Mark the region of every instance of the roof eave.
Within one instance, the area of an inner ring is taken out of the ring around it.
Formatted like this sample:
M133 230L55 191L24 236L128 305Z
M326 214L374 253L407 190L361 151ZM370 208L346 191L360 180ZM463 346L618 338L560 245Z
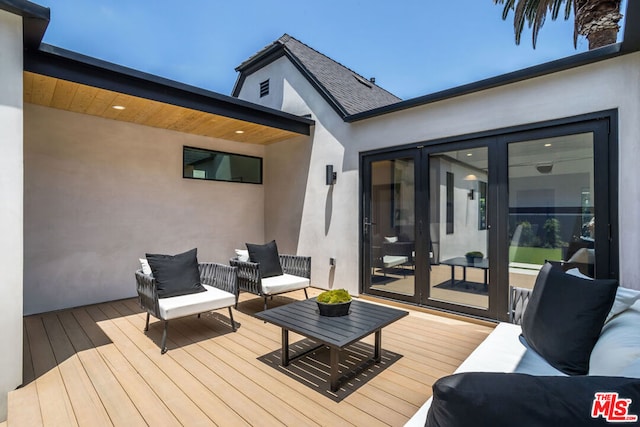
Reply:
M640 26L631 23L637 23L640 18L640 2L636 1L629 1L627 5L624 30L621 51L625 53L630 53L640 51Z
M390 113L466 95L550 74L619 56L627 52L623 52L621 42L590 51L512 72L430 94L410 99L386 106L351 115L345 118L345 122L354 122L371 118Z
M289 49L288 50L285 45L284 49L285 55L293 64L306 78L314 88L336 112L343 120L350 115L348 112L331 94L326 88L304 65Z
M50 21L50 9L25 0L0 0L0 9L23 17L23 39L24 47L30 49L37 49L43 38Z
M238 98L242 86L247 76L259 69L269 64L284 55L284 47L277 42L266 48L248 60L244 62L234 69L239 73L239 75L232 91L231 96Z
M238 99L177 82L117 65L48 45L43 44L39 50L25 51L24 70L73 82L156 101L268 126L310 136L310 127L314 122L309 119L261 106Z

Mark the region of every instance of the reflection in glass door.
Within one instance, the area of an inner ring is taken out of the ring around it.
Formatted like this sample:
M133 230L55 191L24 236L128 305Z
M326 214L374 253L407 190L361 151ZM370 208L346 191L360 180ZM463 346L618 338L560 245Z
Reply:
M429 250L430 254L429 295L430 300L487 310L489 306L489 274L487 204L488 192L488 147L482 147L429 154L429 201L430 235Z
M601 117L573 119L559 123L457 141L440 142L363 156L362 259L364 292L456 312L503 321L508 320L510 286L531 288L545 260L556 262L565 268L576 268L583 274L597 278L617 278L619 273L617 206L617 136L614 117Z
M594 133L588 132L557 137L510 143L508 147L508 190L509 283L514 286L532 288L539 270L546 261L554 261L566 267L576 268L584 274L594 278L595 268L595 255L594 166Z
M383 295L387 294L397 299L412 300L416 293L415 266L416 251L415 246L415 164L413 156L387 159L373 160L368 164L369 174L369 196L366 200L364 223L365 253L368 263L365 281L365 285L369 292Z

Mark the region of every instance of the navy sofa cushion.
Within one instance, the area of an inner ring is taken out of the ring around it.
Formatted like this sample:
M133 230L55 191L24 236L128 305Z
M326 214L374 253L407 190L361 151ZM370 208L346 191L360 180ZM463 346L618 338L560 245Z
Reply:
M175 255L153 254L146 254L146 257L156 282L157 293L159 298L171 297L207 291L201 284L197 258L197 247L184 253Z
M611 418L619 418L613 425L620 424L620 419L627 417L629 423L640 414L640 379L616 377L576 376L572 377L552 376L534 376L525 374L503 373L471 372L451 375L440 379L433 386L433 400L426 419L425 427L471 427L556 426L568 427L612 425ZM596 398L596 393L606 394ZM616 398L610 393L617 393ZM611 397L614 401L605 397Z
M262 278L265 278L282 275L283 273L275 240L263 245L257 244L245 243L249 253L250 262L259 263L259 270Z
M567 274L561 269L547 263L541 269L522 319L522 333L528 344L552 366L569 375L582 375L588 372L590 354L599 336L607 315L613 304L618 284L616 280L590 280Z

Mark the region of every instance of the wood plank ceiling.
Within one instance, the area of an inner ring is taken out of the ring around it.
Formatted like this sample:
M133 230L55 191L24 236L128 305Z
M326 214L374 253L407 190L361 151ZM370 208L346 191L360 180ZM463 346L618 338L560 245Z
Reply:
M74 112L164 129L239 142L259 144L268 144L288 139L299 135L293 132L204 112L124 94L24 71L24 102ZM115 109L114 106L121 106L125 109Z

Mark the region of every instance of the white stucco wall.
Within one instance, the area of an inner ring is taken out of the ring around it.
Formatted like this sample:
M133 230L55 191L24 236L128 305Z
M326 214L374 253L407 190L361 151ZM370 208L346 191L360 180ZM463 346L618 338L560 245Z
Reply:
M284 57L247 77L239 97L298 114L311 113L316 122L308 175L293 176L289 181L307 180L307 187L301 219L291 216L291 220L302 223L297 253L308 253L318 260L315 265L324 266L330 256L337 256L338 264L334 272L314 269L314 284L321 287L334 286L346 287L353 292L358 291L359 171L359 156L361 152L379 148L408 144L562 118L617 108L619 112L620 276L622 286L640 289L640 266L634 259L640 251L640 231L637 220L640 209L640 181L637 177L637 166L640 162L640 119L640 52L533 79L413 108L350 124L344 123L313 88ZM254 93L259 82L270 79L272 91L281 87L283 95L273 94L259 99ZM338 172L338 182L332 189L324 184L324 164L333 164ZM267 185L266 192L283 191L282 187L275 189ZM327 209L327 200L331 200L331 209ZM330 228L325 225L330 215ZM284 206L281 213L286 214L287 210Z
M134 272L139 266L138 259L148 253L178 253L197 247L199 260L226 263L234 254L234 248L243 248L245 242L262 242L264 238L264 189L261 185L182 179L182 149L183 145L264 157L264 145L243 144L175 132L25 104L25 234L24 313L29 314L135 296Z
M354 294L358 294L358 276L357 251L358 229L350 219L358 217L358 198L354 196L353 189L358 187L358 170L345 171L343 165L345 153L344 141L349 139L342 134L350 129L335 113L327 103L317 95L309 83L286 58L281 58L250 76L242 87L239 98L299 115L309 114L316 121L311 137L299 142L288 142L266 146L266 157L271 165L278 166L271 169L265 184L267 240L274 239L285 242L295 239L295 248L291 243L286 246L279 244L280 252L293 251L298 254L312 256L312 285L321 288L346 288ZM327 164L332 164L337 174L337 183L332 186L326 185L325 178ZM259 98L259 82L270 79L270 95ZM282 224L296 224L298 234L292 236L293 228L283 228ZM330 267L329 258L336 258L336 267ZM282 203L287 192L290 204Z
M16 15L0 10L0 206L0 269L2 273L0 283L0 339L2 343L0 354L0 422L6 420L7 412L7 393L22 384L23 323L22 318L23 293L23 123L22 18Z

